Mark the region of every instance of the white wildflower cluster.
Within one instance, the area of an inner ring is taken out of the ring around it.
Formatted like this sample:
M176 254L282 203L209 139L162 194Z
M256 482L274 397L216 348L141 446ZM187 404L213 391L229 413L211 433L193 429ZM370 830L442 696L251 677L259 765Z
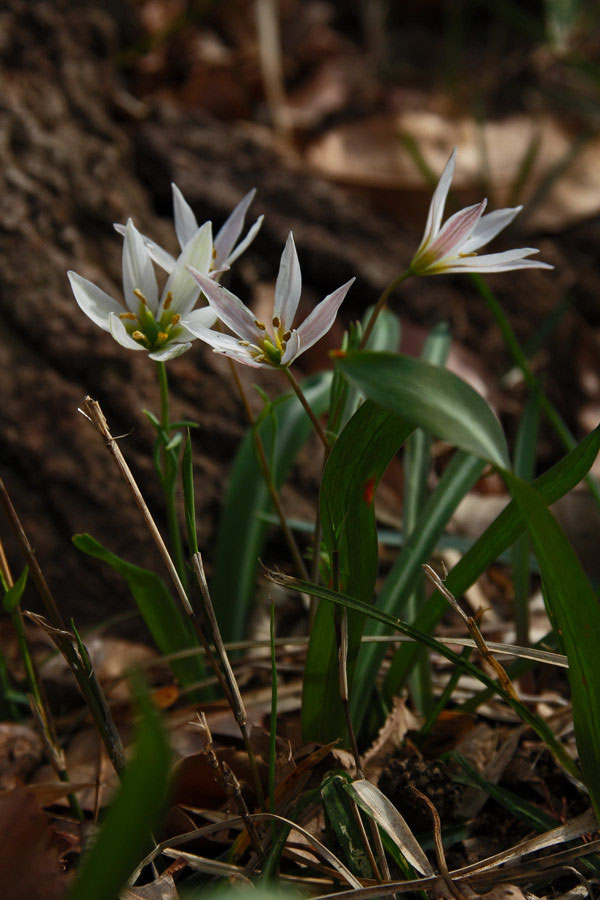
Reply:
M251 245L264 219L261 215L240 241L246 216L256 190L252 190L240 201L214 239L210 221L200 225L177 185L173 185L174 227L181 251L177 258L137 230L130 218L126 225L114 225L123 238L123 294L126 307L74 271L68 273L73 293L81 309L101 328L111 333L116 341L129 349L146 351L152 360L165 361L186 352L197 337L219 352L249 366L287 367L329 331L354 278L323 299L297 328L293 325L301 293L301 272L291 232L282 255L276 284L273 314L269 324L259 321L241 300L218 283L218 278ZM523 268L553 268L545 263L527 258L538 251L528 247L480 256L476 253L514 219L522 207L498 210L483 216L486 200L453 214L442 226L444 210L454 171L456 150L449 159L432 198L423 239L409 267L409 273L419 276L463 272L495 272ZM163 269L167 276L160 298L153 263ZM232 333L211 330L218 318ZM194 308L202 294L205 305Z

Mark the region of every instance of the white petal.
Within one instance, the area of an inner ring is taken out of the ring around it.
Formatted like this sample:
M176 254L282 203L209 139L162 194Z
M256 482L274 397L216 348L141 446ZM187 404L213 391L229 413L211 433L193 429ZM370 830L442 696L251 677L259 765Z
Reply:
M226 258L223 262L223 265L227 264L227 267L231 266L236 259L241 255L254 240L260 229L265 215L261 215L249 230L246 236ZM214 261L218 263L218 258Z
M176 185L172 183L174 219L175 231L182 250L198 229L197 220L191 208Z
M136 350L145 350L144 346L134 340L128 333L125 328L121 319L113 313L111 313L108 319L109 329L114 339L125 348Z
M254 357L242 348L239 348L237 351L233 350L220 350L214 349L213 352L223 355L235 360L237 362L256 368L272 368L268 362L257 362Z
M481 217L470 237L466 242L461 249L461 253L470 253L475 251L490 241L502 230L511 223L518 213L522 210L523 206L517 206L519 207L496 210Z
M175 266L168 279L163 290L159 315L162 311L162 305L170 291L172 295L171 311L184 316L192 309L200 293L200 289L198 284L188 271L187 266L191 266L203 273L208 273L212 256L212 232L211 223L207 222L199 229L195 233L185 246L178 259Z
M180 328L186 329L188 321L193 326L202 326L209 329L214 325L218 318L217 314L213 308L209 306L205 306L191 311L185 316L181 320L179 324Z
M281 322L281 331L285 332L291 330L299 301L301 292L301 275L299 262L292 234L290 231L281 259L275 290L275 298L273 316L279 318Z
M149 237L142 235L142 239L152 259L164 270L169 274L174 267L176 261L174 257L158 244ZM125 236L126 232L126 226L113 222L113 226L118 233Z
M334 322L339 308L355 278L352 279L321 301L303 323L298 327L297 332L299 343L299 348L295 355L296 357L302 354L328 332ZM287 356L288 344L285 356Z
M265 332L257 327L255 323L255 318L249 309L233 294L208 277L192 268L188 269L202 289L210 304L215 310L222 321L241 338L254 344L261 341Z
M421 244L417 251L417 255L425 245L435 238L440 228L446 201L454 173L456 153L456 148L454 148L446 165L434 192L430 203L425 230Z
M218 264L227 260L238 239L243 227L248 208L252 202L256 193L256 189L252 188L237 205L219 231L215 239L214 244L216 255L215 259Z
M479 273L507 271L518 269L530 268L553 269L552 265L539 261L525 258L540 251L533 248L521 248L494 254L486 254L481 256L463 257L450 261L447 267L441 266L439 271L434 270L431 274L475 272Z
M281 360L281 365L285 366L291 364L300 352L300 341L297 330L293 330L289 339L287 342L286 349Z
M177 357L188 351L192 345L188 342L181 343L177 342L173 342L162 349L158 351L148 354L148 357L156 361L166 361Z
M233 350L243 352L249 352L246 348L240 347L240 343L239 339L227 334L212 330L197 321L190 321L186 319L186 327L194 336L207 343L216 350Z
M436 261L441 260L445 257L461 251L464 243L470 237L478 222L488 201L484 200L479 203L464 209L456 213L448 219L433 242L426 248L426 255L434 257Z
M112 313L118 315L124 311L121 305L97 286L73 271L68 271L68 275L72 290L79 307L92 321L105 331L109 331L108 317Z
M125 301L132 312L137 313L141 301L133 293L135 288L144 296L151 311L155 315L158 305L158 295L156 279L149 253L140 234L129 218L127 225L123 249L123 284Z

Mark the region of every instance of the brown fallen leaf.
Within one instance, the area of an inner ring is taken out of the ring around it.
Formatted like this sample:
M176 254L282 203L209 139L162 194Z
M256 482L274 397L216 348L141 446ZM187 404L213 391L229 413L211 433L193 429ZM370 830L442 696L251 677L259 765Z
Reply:
M62 869L54 834L34 794L25 787L19 787L0 795L0 896L12 900L63 900L71 880Z
M33 728L23 724L4 722L0 724L0 788L7 790L16 787L18 782L25 779L39 764L43 757L43 751L41 739Z

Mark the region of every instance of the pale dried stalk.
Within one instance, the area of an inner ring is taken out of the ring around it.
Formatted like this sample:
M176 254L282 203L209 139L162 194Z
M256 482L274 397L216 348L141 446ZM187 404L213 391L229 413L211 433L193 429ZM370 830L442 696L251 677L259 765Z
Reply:
M98 402L88 396L84 400L80 411L95 427L105 440L106 445L131 493L138 508L147 526L173 582L176 592L187 615L193 618L194 613L188 597L169 552L135 480L119 447L116 439L112 436L105 417Z
M448 589L441 578L427 563L422 566L427 577L432 584L448 601L465 622L479 651L484 659L494 671L502 687L515 701L519 702L520 699L503 667L493 656L480 631L474 618L466 614L462 609L454 596Z

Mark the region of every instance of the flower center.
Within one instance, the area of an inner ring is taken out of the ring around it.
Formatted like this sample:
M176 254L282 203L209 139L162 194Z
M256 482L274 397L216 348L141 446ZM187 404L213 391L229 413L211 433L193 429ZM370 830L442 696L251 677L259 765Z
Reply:
M255 324L258 329L265 332L265 337L253 344L248 341L241 340L238 342L240 346L248 348L253 357L257 362L266 363L276 367L280 367L282 357L285 352L287 343L291 335L291 331L282 332L281 327L281 323L279 317L275 316L272 320L272 324L274 329L274 335L267 333L265 324L255 318Z
M161 348L170 340L176 337L180 331L178 327L181 317L178 313L173 313L170 309L173 299L171 292L168 293L162 306L162 312L160 318L156 319L149 307L145 297L139 290L135 288L134 293L140 302L137 313L127 312L120 314L120 318L130 336L146 349L152 352Z

